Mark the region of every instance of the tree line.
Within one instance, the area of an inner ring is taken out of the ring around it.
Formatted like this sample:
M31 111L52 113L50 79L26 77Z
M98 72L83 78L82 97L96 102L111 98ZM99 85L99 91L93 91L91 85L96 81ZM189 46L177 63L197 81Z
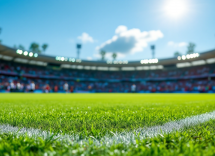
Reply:
M48 47L48 44L42 44L41 46L37 43L34 42L30 44L29 51L31 51L37 53L42 53L43 52L44 53ZM22 45L21 44L17 46L15 44L14 47L15 49L19 49L24 51L25 50L27 49Z
M191 54L195 52L195 49L196 45L194 43L190 42L187 47L187 48L186 54ZM178 51L177 50L174 54L174 57L177 57L183 55Z
M101 59L103 61L105 61L105 58L106 52L103 50L100 51ZM116 60L117 56L117 53L112 53L112 56L113 60Z
M190 42L187 47L186 55L187 54L191 54L195 52L195 49L196 45L194 43ZM103 50L100 51L101 59L103 61L105 61L106 52ZM174 54L174 57L177 57L182 55L183 54L178 51L177 50ZM117 56L117 53L112 53L112 56L113 60L116 60Z

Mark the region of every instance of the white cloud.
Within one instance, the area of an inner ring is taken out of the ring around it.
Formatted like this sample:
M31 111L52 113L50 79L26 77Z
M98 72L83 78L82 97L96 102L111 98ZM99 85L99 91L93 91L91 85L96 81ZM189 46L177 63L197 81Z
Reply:
M163 37L163 33L159 30L145 31L141 32L141 30L136 28L135 28L128 30L126 26L121 25L117 27L116 31L115 29L115 34L113 37L102 44L100 46L96 47L96 50L104 50L108 53L115 52L123 54L128 53L134 53L143 51L143 48L148 46L148 42L159 40L158 39Z
M87 57L87 60L92 60L92 57Z
M115 31L116 34L119 34L123 32L127 31L127 27L122 25L120 25L120 27L119 25Z
M166 44L168 44L168 46L173 46L175 43L172 41L170 41Z
M84 43L90 42L93 43L94 41L94 39L88 34L84 32L84 34L83 32L81 36L78 36L78 39L82 41Z
M166 44L169 46L178 47L183 47L187 46L187 43L185 42L181 42L177 43L172 41L170 41Z

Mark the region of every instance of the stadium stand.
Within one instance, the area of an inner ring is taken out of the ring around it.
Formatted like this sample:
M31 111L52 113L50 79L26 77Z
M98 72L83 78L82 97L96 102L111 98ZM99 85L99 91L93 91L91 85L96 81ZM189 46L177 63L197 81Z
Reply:
M92 61L88 61L78 60L78 62L71 62L59 61L53 57L39 54L38 57L29 57L17 54L17 50L1 45L0 48L0 92L8 92L12 91L17 92L29 92L30 90L29 86L33 81L35 84L35 92L43 92L48 89L51 92L64 92L63 85L67 82L71 92L131 92L131 87L133 83L137 86L136 91L141 93L158 92L179 92L177 93L186 92L215 92L215 61L213 62L215 52L213 51L202 53L201 52L200 57L192 59L182 60L175 58L159 60L159 62L155 65L141 65L141 61L127 62L124 64L119 62L110 64L110 62ZM195 65L195 62L201 62L203 61L207 63L202 63ZM119 69L114 71L106 69ZM184 63L184 66L178 66ZM126 68L130 70L122 70Z

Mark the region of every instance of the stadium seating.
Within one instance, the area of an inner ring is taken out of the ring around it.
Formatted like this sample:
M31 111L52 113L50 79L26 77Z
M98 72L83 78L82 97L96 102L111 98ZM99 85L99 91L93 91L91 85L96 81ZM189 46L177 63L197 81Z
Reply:
M137 92L215 92L215 71L213 66L198 66L189 68L185 68L169 70L130 71L123 72L117 71L114 72L108 71L78 70L66 69L57 70L45 67L35 66L20 64L12 62L2 61L0 64L0 91L10 91L10 83L12 82L16 85L18 81L23 85L22 89L18 91L23 91L27 92L28 85L32 80L36 85L36 91L43 91L46 84L47 84L51 87L51 91L54 91L54 87L57 86L57 92L63 92L63 83L68 82L69 86L72 86L75 92L130 92L131 84L136 84L137 88Z

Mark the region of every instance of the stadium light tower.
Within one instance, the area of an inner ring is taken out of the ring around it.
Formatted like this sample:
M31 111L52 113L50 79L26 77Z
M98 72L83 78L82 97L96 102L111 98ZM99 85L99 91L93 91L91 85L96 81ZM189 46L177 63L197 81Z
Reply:
M2 30L1 26L0 29L0 35L2 31ZM0 39L0 45L2 41Z
M77 59L79 59L80 52L81 46L81 44L77 44Z
M151 45L152 55L153 60L155 57L155 45Z

